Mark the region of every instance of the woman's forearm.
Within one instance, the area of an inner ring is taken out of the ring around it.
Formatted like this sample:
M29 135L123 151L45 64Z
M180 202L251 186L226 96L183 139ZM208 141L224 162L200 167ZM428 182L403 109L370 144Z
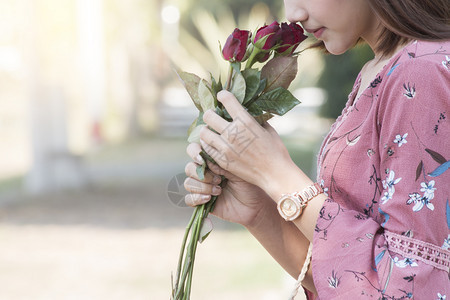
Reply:
M269 201L265 204L269 207L262 209L260 215L256 218L254 222L246 227L249 231L263 246L280 265L293 277L297 278L300 273L306 257L309 245L309 241L292 222L287 222L279 216L276 205L273 201ZM311 291L315 292L315 290L311 274L311 270L309 270L302 284Z

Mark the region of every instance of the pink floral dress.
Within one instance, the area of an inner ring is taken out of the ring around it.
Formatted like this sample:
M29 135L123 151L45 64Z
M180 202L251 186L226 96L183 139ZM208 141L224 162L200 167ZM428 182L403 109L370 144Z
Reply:
M417 41L410 44L392 58L360 97L351 104L361 81L358 77L347 104L326 138L319 154L319 168L318 178L329 198L321 209L313 239L312 269L314 282L319 296L308 295L310 299L450 299L450 282L449 278L450 258L450 48L450 42L431 42Z

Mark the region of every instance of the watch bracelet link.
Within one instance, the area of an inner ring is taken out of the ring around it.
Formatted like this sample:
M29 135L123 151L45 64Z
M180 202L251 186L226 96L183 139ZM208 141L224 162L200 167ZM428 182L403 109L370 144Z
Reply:
M314 183L314 184L309 186L302 190L303 191L292 193L296 196L299 197L300 201L304 203L306 205L309 200L310 200L321 193L323 193L323 190L318 183Z

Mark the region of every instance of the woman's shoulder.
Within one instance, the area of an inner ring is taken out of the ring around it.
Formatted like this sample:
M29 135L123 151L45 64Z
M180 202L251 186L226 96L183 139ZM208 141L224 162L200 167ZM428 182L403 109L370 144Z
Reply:
M396 68L402 65L402 69L406 69L411 72L410 68L414 68L417 73L423 73L432 68L438 67L442 69L442 71L450 71L450 41L414 41L405 47L397 58L393 62L391 68ZM388 74L393 72L393 70L389 70Z
M432 81L439 77L445 80L450 80L450 41L414 41L402 49L398 55L394 56L385 68L383 76L387 85L398 80L409 79L413 79L427 81Z
M450 81L450 42L446 41L440 42L418 41L414 41L403 49L399 54L390 61L379 79L379 89L377 90L379 115L382 119L387 111L400 111L422 114L425 106L434 109L446 109L450 95L450 90L447 88Z

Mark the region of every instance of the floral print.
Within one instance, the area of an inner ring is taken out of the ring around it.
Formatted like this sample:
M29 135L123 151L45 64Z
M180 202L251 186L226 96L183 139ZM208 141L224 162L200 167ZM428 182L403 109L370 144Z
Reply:
M409 205L414 203L413 209L414 213L420 211L425 205L429 210L434 210L434 206L431 202L431 201L434 197L434 192L437 188L434 188L435 181L433 180L428 183L422 182L421 184L422 188L419 190L425 194L421 195L420 194L416 192L409 194L409 198L406 203Z
M450 56L447 56L445 57L446 59L442 61L442 65L448 70L450 71Z
M399 135L398 134L394 140L394 143L397 143L399 148L400 147L402 146L402 145L407 143L406 137L408 136L408 133L405 133L403 136Z
M428 183L422 182L421 185L422 187L420 191L423 192L424 192L424 197L431 199L435 198L434 197L434 192L436 189L435 187L434 189L435 182L436 181L432 180Z
M387 190L384 194L383 198L380 200L382 200L382 204L384 204L393 197L395 191L395 187L394 187L399 181L400 183L401 178L394 179L395 175L395 173L392 169L389 173L385 181L384 179L382 183L384 189Z
M446 295L441 295L441 293L438 293L437 296L438 297L437 300L445 300L446 299Z
M414 261L416 260L408 258L400 259L397 257L396 256L393 260L396 266L402 268L404 268L408 266L412 267L416 267L419 265Z
M450 170L449 123L450 41L436 42L415 41L408 45L393 57L356 100L362 75L357 78L346 106L326 137L318 155L318 181L327 191L328 198L321 209L314 234L311 268L318 295L308 294L308 299L444 299L450 292ZM412 246L426 245L433 250L434 257L443 258L437 262L413 253L422 253Z
M450 248L450 233L446 239L445 239L443 244L442 247L445 250L449 250Z

